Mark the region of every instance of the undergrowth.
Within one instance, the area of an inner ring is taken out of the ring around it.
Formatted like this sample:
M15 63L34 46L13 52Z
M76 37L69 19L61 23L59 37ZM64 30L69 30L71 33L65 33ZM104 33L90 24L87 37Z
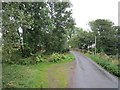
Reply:
M114 58L114 60L108 56L103 55L99 54L96 55L90 54L87 53L86 55L93 60L98 64L100 65L105 69L114 75L120 77L120 73L119 64L118 60L115 60Z

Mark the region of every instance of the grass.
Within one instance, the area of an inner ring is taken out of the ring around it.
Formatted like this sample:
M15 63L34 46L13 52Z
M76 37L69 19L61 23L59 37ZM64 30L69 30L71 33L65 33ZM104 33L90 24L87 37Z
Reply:
M68 76L69 76L70 69L72 62L74 59L73 55L69 54L66 55L72 58L67 60L66 60L55 63L51 62L37 63L39 64L29 65L24 65L10 64L12 65L8 64L3 64L3 74L2 72L3 78L2 76L3 80L2 81L4 89L5 88L14 88L12 87L17 88L29 88L27 87L32 88L49 88L53 87L56 88L63 87L63 88L67 87L69 80Z
M107 56L98 54L96 55L90 54L86 53L88 54L84 54L87 56L97 63L98 64L102 66L102 67L112 74L118 77L120 77L120 69L118 67L119 63L117 59L116 61L114 58L114 60L111 58Z

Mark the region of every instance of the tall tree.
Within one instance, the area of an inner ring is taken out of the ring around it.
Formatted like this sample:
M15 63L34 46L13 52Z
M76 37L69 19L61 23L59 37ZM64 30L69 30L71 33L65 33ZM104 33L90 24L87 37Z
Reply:
M93 31L95 36L97 36L97 51L100 52L102 51L105 52L105 53L110 55L111 54L116 54L117 52L117 48L116 44L117 40L117 32L115 28L114 27L114 23L109 20L103 19L98 19L89 23L92 31Z
M52 48L51 46L52 51L59 52L60 52L65 49L67 40L68 30L72 29L73 26L74 28L74 21L72 17L71 16L72 12L71 14L71 10L72 9L68 10L71 6L70 2L49 2L50 9L51 13L50 13L52 21L53 21L53 26L52 33L53 37L51 37L53 42L51 44Z
M12 55L13 52L14 54L14 48L18 43L19 45L19 38L20 40L19 34L19 30L18 32L19 25L17 23L16 18L16 14L19 14L17 13L18 11L18 7L17 9L18 3L3 3L2 6L2 13L3 11L2 15L3 13L2 18L2 27L3 41L3 46L4 44L3 49L3 53L2 51L3 55L3 59L5 59L7 61L13 58Z

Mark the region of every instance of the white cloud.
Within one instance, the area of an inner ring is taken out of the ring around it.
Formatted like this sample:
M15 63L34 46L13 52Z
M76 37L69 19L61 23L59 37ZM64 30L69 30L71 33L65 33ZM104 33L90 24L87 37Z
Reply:
M73 5L73 16L75 19L77 26L82 27L84 29L88 29L88 25L87 25L89 21L97 19L109 19L115 23L115 25L118 25L118 1L120 0L70 0Z

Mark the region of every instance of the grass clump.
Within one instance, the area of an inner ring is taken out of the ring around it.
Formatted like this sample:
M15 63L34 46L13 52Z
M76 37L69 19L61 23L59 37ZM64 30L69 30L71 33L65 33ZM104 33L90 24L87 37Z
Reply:
M100 65L105 69L114 75L118 77L120 77L120 70L118 66L119 66L119 62L118 64L116 59L116 64L114 59L114 63L113 60L108 57L109 56L106 57L99 54L95 55L87 54L86 55L93 60L98 64Z

